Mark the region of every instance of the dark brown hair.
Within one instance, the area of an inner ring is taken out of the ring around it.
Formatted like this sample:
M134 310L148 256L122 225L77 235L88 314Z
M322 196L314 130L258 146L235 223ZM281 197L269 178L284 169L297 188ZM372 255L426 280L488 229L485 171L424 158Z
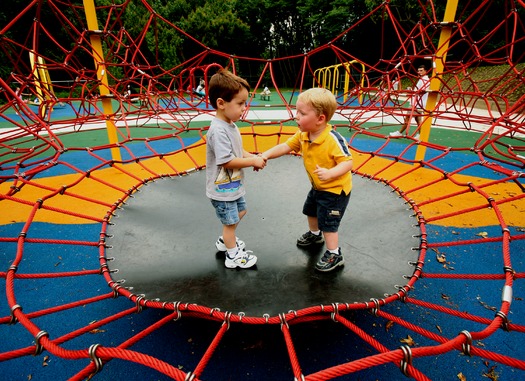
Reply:
M246 88L249 93L250 87L246 80L225 69L220 69L217 73L212 76L209 82L208 94L210 103L213 108L217 109L217 99L220 98L229 103L233 98L242 88Z

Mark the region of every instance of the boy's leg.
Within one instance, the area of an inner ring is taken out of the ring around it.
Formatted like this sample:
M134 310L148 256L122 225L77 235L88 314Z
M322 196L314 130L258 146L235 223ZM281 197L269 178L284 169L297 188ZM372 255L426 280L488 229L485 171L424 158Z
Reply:
M223 232L222 234L224 243L227 249L235 248L236 246L236 242L237 240L235 232L237 227L239 223L246 214L246 210L242 210L238 215L239 216L239 220L236 224L230 225L223 225Z
M222 237L225 245L227 249L231 249L236 247L236 235L235 235L237 224L233 225L223 225L222 233Z
M313 229L309 228L309 230L298 238L297 241L297 245L303 247L307 247L315 245L315 246L320 245L324 243L324 240L323 235L319 229ZM309 226L313 226L311 225L309 224Z
M400 130L392 132L389 135L392 137L402 137L404 132L409 128L411 116L410 115L406 115L408 116L405 116L404 123L400 129Z
M338 232L323 232L326 244L326 248L329 250L336 250L339 248L338 243Z
M325 192L319 198L319 208L318 215L323 217L318 222L325 238L327 250L321 258L316 264L315 268L319 271L326 272L331 271L344 264L344 259L338 244L338 229L347 207L349 201L350 195L345 195L344 192L340 195L336 195Z
M307 216L308 226L310 231L314 232L319 231L318 222L318 218L314 216Z
M231 236L232 234L236 243L241 249L245 247L245 243L237 238L235 236L235 231L240 221L246 215L246 204L243 196L241 198L235 201L228 202L224 202L212 200L212 203L216 209L216 213L223 226L223 234L216 240L216 247L218 251L227 251L228 248L234 248L236 244L231 242ZM233 229L233 233L229 230Z

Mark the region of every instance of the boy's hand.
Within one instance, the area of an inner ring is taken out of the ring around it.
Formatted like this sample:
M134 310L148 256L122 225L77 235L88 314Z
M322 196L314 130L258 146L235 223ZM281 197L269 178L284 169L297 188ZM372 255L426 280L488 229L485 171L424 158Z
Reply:
M328 169L321 167L318 165L316 165L316 169L314 170L314 174L318 176L318 178L322 181L326 181L331 179L330 173Z
M254 162L253 167L255 171L257 171L263 169L266 165L266 163L267 159L261 156L258 156L254 158Z

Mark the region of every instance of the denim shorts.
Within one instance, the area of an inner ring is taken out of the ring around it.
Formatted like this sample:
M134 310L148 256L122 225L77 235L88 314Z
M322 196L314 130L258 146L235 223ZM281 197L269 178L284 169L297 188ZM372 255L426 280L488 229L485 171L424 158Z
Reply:
M239 215L242 211L246 210L246 203L244 197L240 197L239 199L232 201L219 201L211 199L211 202L215 209L216 214L220 221L224 225L233 225L237 224L240 220Z
M339 195L329 192L310 189L303 207L303 214L312 217L317 217L319 229L324 232L337 232L342 219L350 199L350 193L348 196L343 192Z

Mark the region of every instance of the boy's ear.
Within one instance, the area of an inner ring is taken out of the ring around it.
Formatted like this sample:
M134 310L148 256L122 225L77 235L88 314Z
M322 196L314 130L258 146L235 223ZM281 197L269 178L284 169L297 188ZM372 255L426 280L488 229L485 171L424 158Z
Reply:
M216 102L217 106L217 108L219 108L223 107L225 102L224 99L220 98L217 98Z

